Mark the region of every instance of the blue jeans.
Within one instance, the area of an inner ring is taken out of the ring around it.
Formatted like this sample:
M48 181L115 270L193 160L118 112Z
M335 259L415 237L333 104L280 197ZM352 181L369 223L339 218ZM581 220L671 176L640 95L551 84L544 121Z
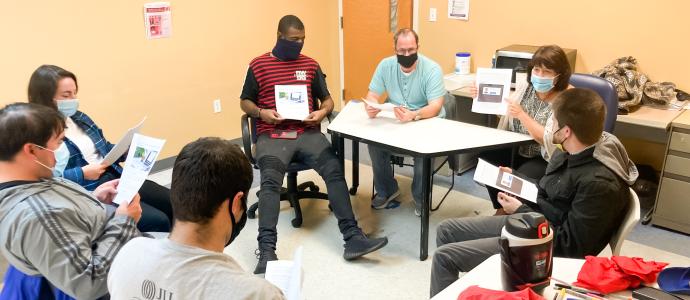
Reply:
M390 158L394 153L376 146L368 145L368 149L372 164L374 179L374 186L376 193L382 196L387 197L395 193L399 189L397 181L394 178L393 168L390 162ZM422 174L422 160L420 159L414 158L413 176L412 185L412 194L417 208L421 208L422 199L423 195L422 190L423 179L421 178Z

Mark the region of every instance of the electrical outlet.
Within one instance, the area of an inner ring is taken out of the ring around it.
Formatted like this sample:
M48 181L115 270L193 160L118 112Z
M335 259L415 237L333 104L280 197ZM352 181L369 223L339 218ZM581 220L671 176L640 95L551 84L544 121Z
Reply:
M437 21L437 9L435 8L430 8L429 13L429 21L432 22L433 22Z
M213 102L213 109L214 113L218 113L221 112L221 103L220 99L215 99Z

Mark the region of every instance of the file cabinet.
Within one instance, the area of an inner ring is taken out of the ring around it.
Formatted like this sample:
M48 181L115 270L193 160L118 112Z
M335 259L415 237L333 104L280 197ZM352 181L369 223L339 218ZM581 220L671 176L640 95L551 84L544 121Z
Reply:
M690 111L683 111L671 124L671 131L664 160L652 222L655 225L679 231L690 234Z

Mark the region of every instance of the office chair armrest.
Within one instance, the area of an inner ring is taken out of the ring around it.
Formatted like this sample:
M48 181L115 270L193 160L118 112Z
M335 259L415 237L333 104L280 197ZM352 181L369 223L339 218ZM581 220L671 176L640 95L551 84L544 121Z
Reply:
M329 124L333 122L331 121L333 121L335 117L333 113L334 112L330 112L326 117L327 121L328 119Z
M250 117L245 113L241 118L241 122L242 136L243 146L245 154L253 165L257 164L256 163L252 151L252 141L250 125L249 119Z

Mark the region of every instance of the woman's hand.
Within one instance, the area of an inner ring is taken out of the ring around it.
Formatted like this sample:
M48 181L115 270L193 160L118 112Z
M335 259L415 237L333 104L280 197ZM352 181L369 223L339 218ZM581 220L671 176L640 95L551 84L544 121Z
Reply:
M516 101L510 101L509 108L508 106L508 111L509 115L515 118L520 119L524 116L526 116L526 115L521 105Z
M91 180L97 180L105 171L108 166L107 165L95 164L89 164L89 165L82 167L82 170L84 179Z

